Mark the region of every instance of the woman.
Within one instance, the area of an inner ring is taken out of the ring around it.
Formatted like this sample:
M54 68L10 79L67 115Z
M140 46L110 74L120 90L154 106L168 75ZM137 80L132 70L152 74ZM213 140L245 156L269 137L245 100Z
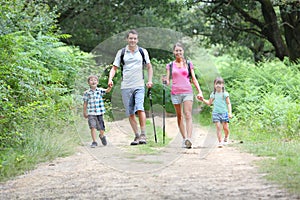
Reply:
M171 99L175 109L177 117L177 123L181 134L183 138L183 142L182 144L183 148L192 148L191 136L192 138L192 117L193 95L193 91L191 83L193 83L195 87L198 92L197 99L202 100L203 98L202 92L199 84L195 76L193 64L189 61L184 58L184 49L181 43L176 43L173 48L173 52L176 60L166 65L167 75L164 81L165 81L168 86L170 83L170 79L172 79L171 94ZM185 118L185 125L184 121L183 114Z

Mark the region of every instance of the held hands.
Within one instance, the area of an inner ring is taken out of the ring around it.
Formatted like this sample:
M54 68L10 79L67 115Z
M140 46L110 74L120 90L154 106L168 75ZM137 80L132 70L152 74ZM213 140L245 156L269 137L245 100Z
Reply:
M196 98L200 101L204 101L202 100L204 99L202 93L199 93Z
M114 81L110 80L108 82L108 87L112 88L113 86L113 82Z

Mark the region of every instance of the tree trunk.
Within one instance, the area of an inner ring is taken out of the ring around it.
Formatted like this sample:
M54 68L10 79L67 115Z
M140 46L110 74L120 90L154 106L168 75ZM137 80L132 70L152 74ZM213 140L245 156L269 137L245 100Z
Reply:
M287 47L290 59L293 61L295 61L300 58L300 16L299 5L298 7L296 2L295 4L287 6L281 6L280 8L281 18L283 22L285 40L286 40ZM291 13L290 9L291 10L293 11Z
M275 12L272 4L270 0L257 0L261 3L261 7L263 15L265 22L265 26L262 31L263 35L269 40L274 47L275 49L276 55L279 59L283 60L285 56L289 56L288 53L287 46L286 46L282 37L280 31L277 21L276 13Z

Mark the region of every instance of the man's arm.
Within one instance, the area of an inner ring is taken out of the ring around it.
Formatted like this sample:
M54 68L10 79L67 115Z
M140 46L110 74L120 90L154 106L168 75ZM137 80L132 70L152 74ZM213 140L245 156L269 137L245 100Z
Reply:
M115 75L118 68L119 67L113 66L112 66L111 70L110 70L108 82L108 87L112 88L111 87L113 86L113 79Z
M147 88L151 88L153 84L152 82L153 72L152 64L150 63L149 62L146 66L148 71L148 80L147 85L146 83Z

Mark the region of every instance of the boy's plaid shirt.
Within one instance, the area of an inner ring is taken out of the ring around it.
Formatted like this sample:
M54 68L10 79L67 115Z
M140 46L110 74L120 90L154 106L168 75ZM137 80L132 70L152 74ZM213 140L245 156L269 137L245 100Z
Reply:
M96 88L94 91L90 89L84 92L83 99L83 101L87 101L87 114L90 115L101 115L105 113L105 108L103 99L103 95L107 92L105 92L106 90L102 88Z

